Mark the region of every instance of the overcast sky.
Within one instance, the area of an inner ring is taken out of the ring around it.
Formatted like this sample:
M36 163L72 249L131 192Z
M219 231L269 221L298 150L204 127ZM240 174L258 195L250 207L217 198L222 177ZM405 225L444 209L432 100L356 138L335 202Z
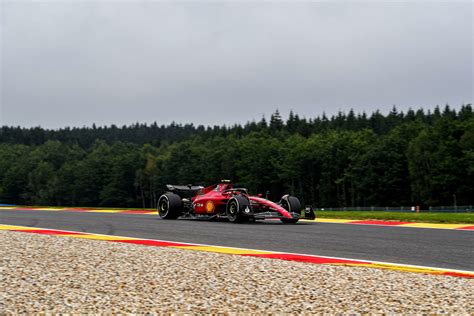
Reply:
M314 117L323 113L333 114L340 110L372 111L378 109L386 114L395 103L400 110L449 104L457 108L473 100L473 1L415 2L310 2L234 1L230 2L112 1L0 1L1 73L0 125L42 126L52 128L98 124L127 124L138 122L213 124L229 124L267 117L277 108L286 116L291 109L302 116Z

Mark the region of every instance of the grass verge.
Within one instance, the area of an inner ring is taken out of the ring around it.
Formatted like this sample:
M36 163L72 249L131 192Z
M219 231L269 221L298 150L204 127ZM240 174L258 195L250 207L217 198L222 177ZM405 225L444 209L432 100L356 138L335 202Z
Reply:
M316 217L323 218L349 219L364 220L368 219L377 220L392 220L396 221L419 222L446 223L461 223L474 224L474 213L421 213L393 212L354 211L316 211Z

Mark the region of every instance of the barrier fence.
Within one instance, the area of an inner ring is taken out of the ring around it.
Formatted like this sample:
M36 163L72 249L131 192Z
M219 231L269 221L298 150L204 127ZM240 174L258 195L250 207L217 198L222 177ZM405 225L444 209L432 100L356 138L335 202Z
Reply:
M337 208L331 207L319 208L315 208L316 211L369 211L392 212L417 212L417 206L409 206L387 207L389 206L381 207L373 206L365 207L358 207L347 207ZM473 205L463 206L442 206L430 207L426 209L419 209L418 212L436 212L457 213L474 212Z

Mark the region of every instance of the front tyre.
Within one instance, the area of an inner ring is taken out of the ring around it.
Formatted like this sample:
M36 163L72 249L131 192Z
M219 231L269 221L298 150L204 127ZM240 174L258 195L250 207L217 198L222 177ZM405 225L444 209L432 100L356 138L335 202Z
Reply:
M281 206L291 213L295 213L300 214L302 209L301 204L298 198L289 195L285 195L284 197L283 195L281 202ZM296 223L299 221L299 217L295 218L281 218L280 220L284 223Z
M234 196L228 201L226 211L226 215L229 221L235 223L243 222L246 219L248 219L248 215L250 215L251 211L250 201L246 198L241 196Z
M183 211L183 203L181 199L177 194L171 193L166 193L161 195L158 201L158 212L160 217L164 219L175 219L182 215Z

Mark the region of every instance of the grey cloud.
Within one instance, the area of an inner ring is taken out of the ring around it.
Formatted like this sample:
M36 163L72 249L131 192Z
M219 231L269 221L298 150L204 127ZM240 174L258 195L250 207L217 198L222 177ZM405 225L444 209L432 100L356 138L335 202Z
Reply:
M277 108L286 115L291 110L308 117L350 109L370 111L378 108L386 112L395 104L401 109L449 103L455 106L472 102L472 43L472 2L441 3L309 2L201 2L197 3L177 2L73 2L2 2L2 114L0 124L54 127L99 124L128 124L136 121L166 123L173 121L201 124L230 124L259 118L265 113L270 114Z

